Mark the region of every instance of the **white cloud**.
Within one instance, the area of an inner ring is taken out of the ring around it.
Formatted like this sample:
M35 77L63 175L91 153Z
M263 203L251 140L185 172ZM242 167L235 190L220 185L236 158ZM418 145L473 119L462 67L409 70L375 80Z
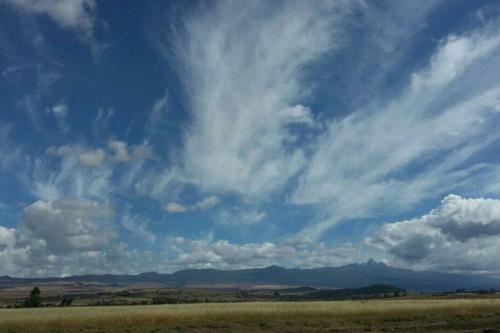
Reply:
M146 270L150 262L141 265L142 254L117 243L113 229L107 225L109 202L133 189L140 195L148 195L162 203L180 197L182 185L189 184L206 193L233 192L241 195L246 208L214 210L215 226L259 223L268 217L254 202L267 200L278 205L290 189L292 203L311 205L319 216L296 240L238 243L227 240L176 238L171 245L179 255L162 266L238 268L283 263L291 266L312 267L341 264L378 256L401 265L448 270L500 270L494 260L500 250L497 200L445 197L441 206L422 217L386 225L362 244L327 244L317 241L324 231L342 219L408 210L424 198L429 200L459 188L472 188L481 193L500 193L500 169L481 158L478 153L498 142L497 126L500 107L498 22L490 21L487 27L461 36L451 35L441 40L425 68L415 71L396 98L384 95L347 116L337 114L335 105L325 110L311 110L307 102L313 87L309 86L307 66L336 49L341 33L338 24L351 7L364 11L353 15L374 23L367 28L376 37L364 39L361 54L379 61L358 64L348 71L360 96L347 96L359 105L371 95L363 89L376 91L386 74L404 58L401 48L412 41L408 36L425 24L423 17L433 5L398 5L398 16L385 21L372 13L370 4L318 1L312 4L294 0L280 3L260 1L215 3L213 8L186 16L175 45L181 74L185 81L191 123L183 139L181 156L170 156L168 163L155 157L148 141L136 146L117 139L108 139L113 110L100 110L92 124L93 142L105 142L103 146L72 144L47 148L47 155L36 159L21 153L6 140L9 130L0 125L0 167L11 170L23 163L23 171L17 172L27 190L39 200L23 209L18 229L0 227L0 271L39 275L121 271ZM22 0L1 0L29 13L47 15L64 28L77 30L86 35L93 34L95 8L94 1ZM119 223L132 235L154 243L156 236L149 229L150 219L125 213ZM223 203L216 195L185 204L172 201L164 205L165 212L176 213L212 209ZM156 100L148 119L151 129L161 123L170 105L168 93ZM39 121L37 97L26 98L26 113L36 127ZM67 119L68 106L61 102L47 110L60 121ZM51 73L36 84L50 86L55 74ZM8 78L20 70L12 67L3 74ZM297 142L296 131L307 138ZM365 68L377 67L373 76Z
M97 114L92 124L92 128L93 136L95 141L99 141L104 140L104 137L108 137L109 123L115 112L113 108L105 109L99 108Z
M15 243L16 243L15 234L15 229L11 228L7 228L2 226L0 226L0 251L2 251L9 247L14 247Z
M108 143L108 148L114 153L109 158L113 161L119 162L128 161L130 158L128 151L128 148L127 143L117 140L110 140Z
M115 233L105 222L112 217L113 213L111 208L93 201L78 199L65 199L52 202L38 201L24 208L22 212L20 223L20 227L22 238L27 238L27 241L32 242L36 240L42 241L49 253L61 253L75 251L81 251L100 250L106 247L116 237Z
M440 228L443 233L461 241L466 241L472 238L486 236L500 235L500 200L488 199L464 199L456 195L448 195L441 203L440 207L424 217L430 225Z
M57 124L63 133L66 133L69 129L69 127L66 122L67 115L68 111L68 107L65 103L61 102L59 103L54 105L46 110L47 114L52 114L55 119L57 123Z
M159 168L155 168L144 171L141 176L134 185L134 189L141 195L148 196L158 201L163 202L168 198L175 198L181 193L185 184L189 184L191 183L189 179L185 177L184 173L176 167L163 167Z
M34 240L29 244L22 245L0 251L0 274L6 274L11 276L24 277L34 277L63 276L89 274L110 274L137 273L142 272L141 265L146 265L150 267L152 261L148 253L138 253L127 248L124 244L120 243L110 245L106 250L98 251L83 251L67 253L54 254L46 252L43 242Z
M64 151L59 163L55 165L51 159L43 158L35 159L27 172L21 179L25 187L29 191L37 198L46 201L52 201L68 197L77 198L97 199L103 201L108 201L110 195L116 188L111 179L114 173L113 168L109 165L100 162L100 155L89 154L86 160L88 151L83 153L84 160L81 155L73 155L75 151L72 146L68 151ZM49 151L48 154L55 153Z
M249 208L240 208L236 209L222 209L216 214L215 221L216 225L246 225L258 223L264 220L267 216L266 212L257 209Z
M282 112L285 123L290 124L303 124L310 127L315 127L316 125L310 108L299 104L288 108L281 111Z
M493 124L498 117L500 101L500 86L492 74L498 68L500 39L498 29L489 27L464 36L452 36L441 41L427 68L413 74L408 86L401 95L385 105L377 102L342 119L330 122L327 132L318 138L310 161L299 180L299 184L291 200L297 204L309 204L321 209L327 217L303 232L311 237L317 237L341 219L380 214L403 207L408 208L420 200L429 198L429 192L438 195L454 189L471 171L463 163L499 138ZM410 178L405 177L406 173L417 162L419 167Z
M156 237L149 229L149 225L151 224L151 220L147 218L142 217L139 215L131 215L127 213L121 218L121 225L135 236L137 236L149 242L155 242Z
M149 258L147 253L138 254L135 250L130 250L123 244L115 242L117 235L110 222L114 214L110 206L93 201L80 199L71 199L67 198L50 202L46 201L37 201L24 208L21 213L20 223L16 229L0 227L0 275L7 274L14 276L36 277L59 276L94 273L100 274L109 273L140 272L141 263L149 262Z
M23 191L27 194L44 201L53 201L67 197L76 198L98 199L104 201L108 201L108 195L117 188L110 182L114 171L107 166L101 165L102 154L97 151L89 150L77 145L71 146L51 147L46 150L47 155L54 155L62 157L56 162L46 156L33 157L24 149L9 140L10 127L0 127L0 152L3 158L0 162L0 168L13 178L8 181L17 187L15 191Z
M169 105L169 95L166 91L165 95L156 100L151 110L148 121L149 121L149 125L153 130L157 128L158 125L162 123L165 119L165 114L167 113Z
M500 200L477 198L479 199L466 199L456 195L448 195L442 201L440 206L421 217L405 221L386 224L373 235L365 240L366 244L372 245L379 250L387 253L406 264L411 264L417 267L444 270L500 272L500 265L495 261L496 251L500 250Z
M312 7L308 2L290 1L280 3L261 1L251 1L242 3L222 2L216 3L214 7L202 13L194 13L185 20L184 30L180 32L176 47L183 77L189 94L193 122L185 139L184 164L189 177L197 181L202 188L209 191L227 191L237 193L259 201L280 188L306 163L301 149L287 147L287 141L290 135L288 124L293 123L309 126L314 122L308 106L295 104L297 99L307 94L308 88L301 79L305 66L333 48L337 24L350 5L343 6L345 2L316 1Z
M136 189L143 180L143 176L149 168L147 160L156 160L151 148L147 143L129 146L126 142L116 140L109 140L109 147L104 148L96 148L75 144L47 148L46 156L58 156L58 163L55 167L52 159L44 158L35 159L32 164L28 164L29 168L22 180L28 190L37 198L42 200L51 201L66 197L83 198L94 200L109 201L112 193L125 192ZM124 167L117 169L114 164L121 163Z
M76 158L81 165L88 167L100 167L107 161L115 163L146 160L153 160L154 156L151 147L145 144L129 146L126 142L112 139L108 141L107 151L101 148L91 148L81 145L76 144L72 145L52 146L46 150L47 154L52 155L56 155L62 157Z
M215 196L209 196L199 201L192 205L184 205L174 202L170 202L164 205L164 209L169 213L184 213L189 211L202 210L207 210L211 209L220 204L221 201L219 197Z
M106 155L102 149L97 149L95 150L87 150L82 152L78 157L79 162L83 165L85 166L92 167L97 167L101 165L105 159Z
M73 0L69 1L61 0L1 0L0 3L6 3L27 13L31 14L46 15L55 21L60 27L67 29L74 29L81 33L84 37L89 38L93 37L95 2L94 0Z
M216 206L220 203L220 198L216 196L210 196L203 199L195 204L195 207L201 210L207 210L212 208Z
M467 199L454 195L448 195L442 201L440 206L421 217L405 221L386 224L358 243L321 242L297 238L281 241L265 242L235 243L228 240L216 240L212 235L199 239L173 238L166 240L170 251L177 254L169 259L170 269L199 268L214 268L229 269L255 267L261 267L278 263L283 266L308 268L343 265L355 262L364 262L370 258L375 258L390 265L418 269L425 269L454 272L478 272L496 274L500 273L500 265L497 259L497 254L500 249L500 200L488 199Z
M189 211L189 207L187 207L181 204L174 202L168 202L164 207L165 211L166 211L169 213L183 213Z
M65 119L67 115L68 110L68 106L64 103L61 102L51 107L50 111L56 118L61 119Z
M63 157L76 157L80 164L84 166L91 167L98 167L102 165L106 158L106 154L103 149L92 149L79 145L62 145L64 146L54 147L55 146L50 147L46 150L47 154L51 155L55 155Z
M290 267L299 267L306 268L332 266L336 266L357 261L366 261L369 254L363 251L362 247L355 247L347 244L341 247L333 247L323 243L294 243L280 242L244 243L240 244L225 240L214 240L213 235L195 240L178 237L167 240L170 251L176 253L175 257L171 258L169 264L171 270L190 268L209 268L230 269L262 267L278 263Z

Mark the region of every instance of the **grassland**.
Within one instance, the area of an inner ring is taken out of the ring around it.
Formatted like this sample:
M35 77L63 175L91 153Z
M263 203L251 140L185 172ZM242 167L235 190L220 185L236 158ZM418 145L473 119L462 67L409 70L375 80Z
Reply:
M0 332L60 333L81 332L91 333L104 332L157 332L254 332L258 331L271 332L388 332L429 332L498 332L494 329L500 327L500 299L489 299L420 300L410 299L402 299L359 301L303 302L260 302L238 303L218 303L134 306L45 308L27 309L0 309Z

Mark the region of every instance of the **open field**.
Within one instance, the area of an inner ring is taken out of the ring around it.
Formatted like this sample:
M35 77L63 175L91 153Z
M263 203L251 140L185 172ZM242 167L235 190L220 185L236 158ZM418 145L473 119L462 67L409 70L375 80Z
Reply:
M317 289L306 287L279 289L283 286L268 285L262 286L269 289L258 289L254 287L249 289L240 289L245 286L237 286L239 290L229 286L228 289L166 288L153 284L141 283L112 285L95 283L66 282L62 283L54 283L40 284L41 294L40 302L44 306L58 306L62 304L76 306L134 305L163 304L212 303L228 302L287 301L317 301L369 299L373 298L398 297L406 295L406 291L395 287L382 285L378 286L371 286L354 289ZM0 308L7 307L20 307L35 286L34 284L27 284L0 288ZM491 294L493 298L497 294ZM64 303L70 300L70 304Z
M496 332L495 328L500 328L500 299L410 300L390 300L312 302L269 302L161 305L135 306L45 308L27 309L0 309L0 332L30 332L34 333L59 332L157 332L253 332L257 331L276 332L337 332L356 331L377 332L381 331L402 332L412 331L421 332L433 331L438 332Z

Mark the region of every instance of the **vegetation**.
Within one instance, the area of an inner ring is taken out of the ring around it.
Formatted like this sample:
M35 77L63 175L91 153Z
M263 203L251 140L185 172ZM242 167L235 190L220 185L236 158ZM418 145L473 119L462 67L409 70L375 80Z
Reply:
M105 291L91 286L87 293L62 293L55 284L42 284L44 298L38 286L34 287L26 300L27 286L17 299L0 297L0 312L0 332L61 333L82 332L86 333L123 332L254 332L258 331L275 332L324 332L381 331L496 332L495 328L500 327L500 295L493 290L479 290L475 292L459 289L453 292L427 293L409 293L403 289L387 285L379 285L350 289L317 289L309 287L278 288L272 285L264 286L260 289L189 289L149 288L139 285Z
M41 292L39 288L38 287L34 287L30 294L29 298L26 299L24 303L24 306L27 307L39 307L41 304L40 296Z
M257 331L276 332L312 332L383 331L417 331L454 332L458 331L479 332L497 332L493 329L500 326L500 299L424 300L392 299L388 300L311 302L265 302L142 306L102 307L79 307L28 309L0 309L0 332L60 333L81 332L117 332L253 332Z
M115 287L115 289L97 289L93 286L87 289L83 285L82 289L66 289L62 286L51 284L44 284L44 297L40 299L40 288L33 289L30 297L26 300L27 287L15 290L5 289L0 295L0 308L5 307L71 306L86 305L100 306L113 305L177 304L235 302L276 301L303 301L326 300L364 300L378 298L401 297L407 295L406 290L387 285L379 285L350 289L317 289L308 287L280 288L273 286L263 286L259 289L188 289L154 288L138 285L129 285L125 287Z

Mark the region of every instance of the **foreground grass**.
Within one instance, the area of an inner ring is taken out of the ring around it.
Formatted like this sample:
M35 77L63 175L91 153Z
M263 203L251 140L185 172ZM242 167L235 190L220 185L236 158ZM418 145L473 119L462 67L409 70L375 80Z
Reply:
M257 331L280 332L386 331L408 332L449 331L486 332L500 326L500 299L466 299L462 300L382 300L360 301L318 302L266 302L244 303L209 303L201 304L142 306L84 307L25 309L0 309L0 332L30 332L34 333L61 332L157 332L253 332Z

